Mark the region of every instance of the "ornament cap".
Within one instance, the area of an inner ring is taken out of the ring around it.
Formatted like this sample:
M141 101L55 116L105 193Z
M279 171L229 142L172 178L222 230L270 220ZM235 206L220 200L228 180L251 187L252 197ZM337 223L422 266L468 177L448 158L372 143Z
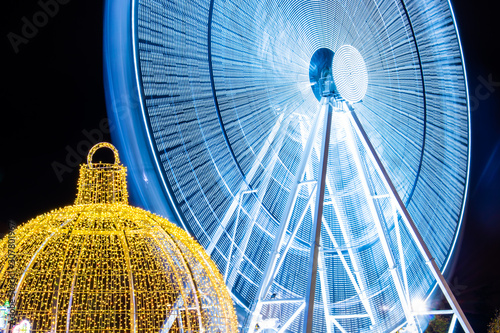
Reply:
M119 203L128 204L128 195L126 179L126 168L120 162L118 151L112 144L106 142L102 142L93 146L89 152L87 159L87 164L80 164L80 173L78 183L78 192L75 204ZM114 163L93 162L92 160L95 152L101 148L107 148L112 150L115 159Z

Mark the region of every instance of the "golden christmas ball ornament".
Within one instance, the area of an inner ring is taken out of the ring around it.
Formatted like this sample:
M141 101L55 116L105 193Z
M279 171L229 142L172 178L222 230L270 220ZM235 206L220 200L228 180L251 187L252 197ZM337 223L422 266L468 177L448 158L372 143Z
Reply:
M232 301L217 267L199 244L183 230L161 217L141 209L129 205L126 178L126 168L120 164L117 150L110 143L99 143L90 150L87 164L81 164L77 198L74 205L64 207L39 216L17 228L0 242L0 332L11 332L15 329L21 332L115 332L119 333L132 332L237 332L237 323ZM103 147L112 149L115 159L114 163L91 162L95 151Z

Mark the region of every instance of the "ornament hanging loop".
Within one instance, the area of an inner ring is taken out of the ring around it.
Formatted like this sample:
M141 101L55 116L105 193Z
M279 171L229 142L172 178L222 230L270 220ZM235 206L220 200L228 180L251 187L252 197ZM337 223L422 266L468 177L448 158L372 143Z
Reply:
M92 204L113 203L128 204L128 195L126 177L126 167L120 164L119 154L117 150L112 144L105 142L101 142L92 147L89 152L87 159L87 164L80 165L80 174L78 182L78 192L75 204ZM113 151L115 160L114 163L92 162L94 154L99 148L107 148Z
M100 142L92 147L88 154L87 161L88 164L91 168L93 161L92 163L93 156L96 151L101 148L107 148L111 150L112 150L115 159L114 164L120 164L120 162L119 155L117 150L112 144L105 142Z

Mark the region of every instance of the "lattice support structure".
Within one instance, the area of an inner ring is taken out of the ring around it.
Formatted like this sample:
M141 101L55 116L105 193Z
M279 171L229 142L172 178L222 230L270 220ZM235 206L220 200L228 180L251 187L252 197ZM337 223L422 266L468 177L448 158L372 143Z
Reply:
M357 241L349 240L348 229L350 224L355 222L345 220L333 194L333 185L326 172L318 171L320 177L316 182L301 216L286 242L284 237L293 211L297 210L296 203L291 196L287 218L282 225L281 238L275 239L275 257L267 268L261 294L253 309L252 320L247 332L253 332L258 326L258 319L262 317L262 306L266 304L283 304L296 302L302 305L284 322L279 332L302 316L304 325L303 332L312 332L313 314L315 310L314 291L319 283L323 308L327 322L326 332L332 332L332 325L341 332L350 331L340 323L363 318L369 318L374 328L378 325L373 310L374 305L367 293L367 289L358 262L358 255L353 252L350 243ZM345 103L324 98L316 119L324 118L321 140L321 149L316 149L321 161L320 165L327 165L327 156L330 137L329 122L338 122L343 130L349 155L353 160L358 180L358 184L363 190L378 240L381 245L398 299L397 304L403 309L406 320L405 326L411 330L420 330L416 317L426 314L452 315L449 331L453 333L457 320L466 332L473 332L459 305L437 266L433 262L432 257L382 164L361 125L352 107ZM300 227L300 222L309 207L317 220L317 228L322 229L329 239L366 312L340 315L330 314L329 293L326 283L326 272L325 255L320 245L325 243L320 232L313 232L315 239L311 246L310 264L308 273L311 285L305 295L305 301L299 298L291 299L274 299L270 302L268 293L290 247L294 240L296 230ZM452 310L430 310L422 312L415 311L406 271L407 267L401 231L400 220L406 229L410 230L411 242L417 247L444 295L449 302ZM343 240L347 247L348 261L344 256L338 241L329 224L323 217L323 205L331 205L337 217ZM397 248L391 248L386 217L381 210L379 200L389 200L390 217L394 225ZM314 148L312 136L316 136L315 132L311 131L301 165L303 165L296 181L298 192L298 185L309 165L310 153ZM374 193L371 184L376 181L373 176L383 183L382 192ZM364 157L361 156L357 142L364 146ZM310 207L313 197L316 197L316 206ZM316 188L323 192L323 196L316 195ZM325 193L331 194L328 200L324 198ZM316 283L314 277L318 274L319 279ZM280 252L284 244L285 250ZM317 128L317 123L312 128Z

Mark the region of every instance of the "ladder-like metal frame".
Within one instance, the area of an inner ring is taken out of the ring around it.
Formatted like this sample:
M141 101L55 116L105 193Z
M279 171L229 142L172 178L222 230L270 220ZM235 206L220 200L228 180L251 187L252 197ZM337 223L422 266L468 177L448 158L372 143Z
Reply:
M278 332L284 332L304 311L303 332L310 333L312 329L317 272L319 272L324 310L328 311L327 289L322 285L326 283L324 273L325 267L320 243L322 225L327 227L326 223L322 224L325 188L330 186L327 176L327 169L333 106L346 113L346 133L356 164L374 221L399 299L406 318L408 327L419 330L415 317L426 314L437 314L452 315L449 332L453 332L458 321L466 333L474 333L458 303L395 188L389 176L361 124L352 106L338 101L333 97L322 97L320 108L311 127L286 205L286 209L279 226L257 295L257 299L250 307L251 315L245 330L249 333L254 332L264 305L291 303L301 304L280 328ZM308 280L305 298L266 299L267 295L302 222L314 198L316 197L315 206L310 208L313 213L313 240L308 270ZM406 267L400 231L398 212L402 222L437 282L440 289L451 307L451 310L433 310L422 312L415 311L412 306L406 273ZM376 211L375 202L381 198L370 193L367 177L355 141L355 135L359 139L388 192L384 197L391 199L401 271L397 269L394 254L390 247L382 222ZM320 119L324 120L320 152L319 178L316 182L303 180L320 124ZM301 185L313 183L306 206L287 241L286 235ZM354 314L351 318L368 317L375 324L371 308L364 289L360 288L361 278L351 272L349 276L365 307L367 314ZM329 327L328 332L332 331L331 324L341 331L345 331L336 319L347 319L325 313L326 320ZM350 262L355 262L354 254L349 252ZM328 234L334 244L337 243L330 231ZM330 204L337 210L334 199ZM350 269L345 267L349 274Z
M352 124L367 151L369 151L378 172L382 174L382 180L386 188L390 190L391 199L397 203L397 208L402 215L402 219L409 232L412 239L415 243L437 282L439 287L452 309L453 316L450 328L453 330L457 319L466 333L472 333L474 332L447 282L446 281L432 255L404 204L375 150L361 124L354 110L351 107L349 115ZM414 312L414 316L419 314Z

